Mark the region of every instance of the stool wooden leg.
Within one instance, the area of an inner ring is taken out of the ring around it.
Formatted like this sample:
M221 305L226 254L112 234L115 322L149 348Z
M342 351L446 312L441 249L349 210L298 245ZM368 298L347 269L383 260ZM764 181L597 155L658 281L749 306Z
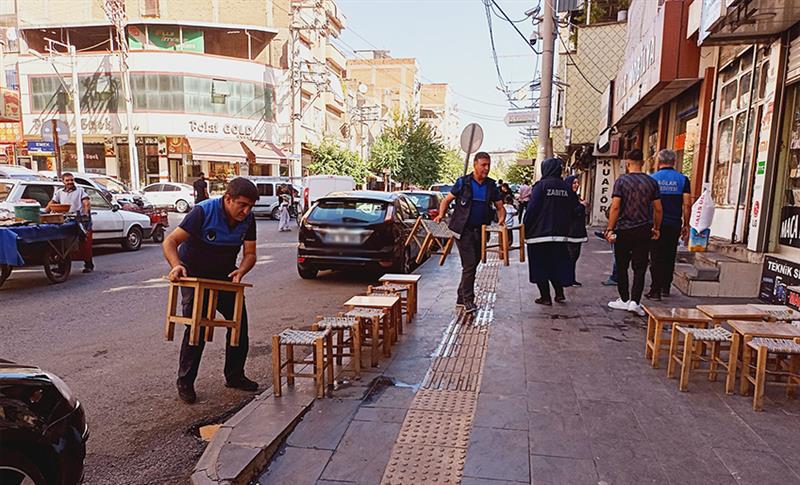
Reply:
M694 346L692 333L687 333L685 336L680 379L679 384L679 391L688 391L688 383L690 375L690 371L693 365L694 357Z
M202 317L202 304L203 296L202 291L200 291L199 285L194 285L194 295L192 309L192 322L189 340L190 345L198 345L200 338L200 321Z
M650 346L652 345L653 341L653 333L655 326L654 319L652 316L648 316L647 328L646 328L645 351L645 357L648 361L652 359L652 354Z
M370 319L371 325L371 345L372 347L371 364L372 367L377 367L379 359L379 337L381 322L383 317L373 317Z
M336 330L337 342L338 347L336 354L336 364L340 366L342 365L342 359L343 359L342 355L344 352L344 347L343 343L344 341L344 331L345 330L341 329ZM333 337L331 333L331 341Z
M501 248L501 257L505 266L509 266L509 259L508 238L508 234L506 229L500 229L499 236Z
M360 379L361 363L361 329L360 322L357 321L351 329L351 343L352 347L351 349L352 359L354 362L354 374L356 379Z
M432 242L433 237L429 232L423 240L422 245L416 259L417 264L420 264Z
M334 364L333 341L333 334L331 331L325 339L327 348L327 358L325 364L328 374L328 387L332 389L334 386ZM340 346L338 356L341 364L341 355L343 352L343 342L342 344L343 337L340 337L339 344ZM343 331L340 330L340 335L343 335Z
M314 345L315 350L314 363L314 368L316 392L318 398L324 398L324 384L325 386L324 378L325 363L324 356L324 346L322 338L317 338Z
M758 411L762 410L763 404L763 399L765 391L766 365L768 352L766 347L762 345L758 347L757 355L756 368L755 385L753 403L753 410Z
M750 389L750 382L746 376L750 376L750 366L752 353L750 348L748 345L748 338L740 340L742 348L742 369L740 381L740 389L739 387L740 395L744 396L748 394Z
M658 368L659 364L660 348L662 343L661 339L663 328L663 322L657 319L654 326L653 343L653 347L651 351L651 357L652 355L651 364L651 368Z
M402 300L398 300L398 303L394 306L395 316L397 324L397 334L401 336L404 332L403 324L402 307ZM396 340L399 338L396 334Z
M171 284L168 291L167 314L165 332L166 339L171 342L174 338L174 333L175 323L171 321L171 317L177 316L177 309L179 286L175 284Z
M794 399L796 392L796 386L798 381L797 374L800 367L800 355L793 354L789 358L789 375L787 380L786 397L789 399Z
M716 341L711 343L711 352L708 377L709 381L717 381L717 371L720 359L721 343Z
M206 310L206 316L207 320L214 320L216 315L216 310L218 299L218 291L209 288L208 293L208 306ZM213 340L214 326L209 326L205 328L205 338L206 342L212 342Z
M287 344L283 347L285 347L287 362L287 386L293 386L295 382L294 371L294 359L293 344Z
M735 381L738 365L738 357L740 345L740 334L734 331L732 338L731 347L729 352L728 371L726 378L726 383L725 390L726 394L734 394Z
M521 263L525 263L525 243L524 224L520 224L519 229L518 227L519 233L519 254L520 252L519 258Z
M391 357L391 346L393 342L394 336L393 328L395 324L394 325L393 316L390 311L389 313L385 313L382 317L383 339L383 352L385 357Z
M238 346L240 337L240 328L243 311L244 301L244 288L239 288L235 295L234 304L233 321L237 323L232 327L231 338L231 346Z
M273 375L273 393L275 397L281 397L281 367L282 367L280 355L281 352L280 347L280 337L276 335L272 340L272 353Z
M675 366L675 362L678 357L677 356L679 341L680 338L677 325L673 323L671 334L669 353L667 373L667 378L674 378Z
M487 236L486 227L484 224L481 228L481 262L486 263L487 259L486 258L487 248L486 250L487 240Z

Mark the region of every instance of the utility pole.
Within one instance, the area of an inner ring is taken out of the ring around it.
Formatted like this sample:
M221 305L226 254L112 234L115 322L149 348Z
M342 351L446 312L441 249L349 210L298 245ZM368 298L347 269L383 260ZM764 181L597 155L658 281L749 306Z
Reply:
M120 66L124 96L126 105L127 135L131 185L132 190L140 190L138 154L135 141L133 113L133 103L129 71L127 62L128 52L128 46L126 34L126 23L127 23L124 0L105 0L103 5L106 15L114 26L116 31Z
M553 156L553 152L550 137L551 113L551 105L553 81L554 52L555 44L555 14L551 0L546 0L542 2L543 12L543 18L540 27L540 37L543 43L542 48L541 77L539 107L538 146L536 169L536 179L541 178L541 162Z
M80 101L80 88L77 67L77 63L76 50L75 46L70 44L68 48L71 64L72 89L73 107L73 111L75 123L76 149L77 163L78 172L85 172L85 158L83 142L83 135L81 114Z
M302 121L302 82L299 35L301 19L300 14L301 6L292 0L291 5L290 32L290 70L291 102L292 106L291 115L291 135L292 157L290 168L290 177L302 177L302 141L301 137ZM300 159L293 158L300 157Z

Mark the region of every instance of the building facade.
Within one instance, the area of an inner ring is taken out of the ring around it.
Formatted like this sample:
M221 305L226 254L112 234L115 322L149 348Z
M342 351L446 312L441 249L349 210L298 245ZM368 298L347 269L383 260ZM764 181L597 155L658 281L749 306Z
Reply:
M422 83L420 89L420 101L419 112L420 120L432 126L442 138L442 142L449 148L457 148L459 143L459 120L456 107L453 101L452 91L447 83Z

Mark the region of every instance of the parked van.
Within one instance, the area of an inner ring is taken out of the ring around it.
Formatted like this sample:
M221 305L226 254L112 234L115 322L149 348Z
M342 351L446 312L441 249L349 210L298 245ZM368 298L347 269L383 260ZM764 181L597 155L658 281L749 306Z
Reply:
M291 187L299 195L300 191L299 187L293 185L288 177L262 176L248 176L246 178L254 183L257 187L259 191L259 199L254 207L252 212L256 216L268 216L277 220L279 207L278 194L278 189L284 187Z
M306 176L303 180L303 212L305 213L315 201L333 192L343 192L355 190L355 182L353 178L349 176L327 175Z

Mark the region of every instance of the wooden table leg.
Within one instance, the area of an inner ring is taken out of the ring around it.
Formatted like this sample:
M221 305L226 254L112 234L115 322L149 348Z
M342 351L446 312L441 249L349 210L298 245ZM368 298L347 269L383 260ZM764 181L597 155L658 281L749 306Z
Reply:
M328 387L333 389L334 385L334 366L333 343L333 333L330 331L325 339L327 350L327 357L324 365L327 369L328 379ZM340 348L340 352L343 353L344 348L342 343L343 342L339 341ZM341 364L341 357L337 356L340 360L340 366ZM343 331L341 331L340 335L343 335Z
M688 388L688 383L690 375L690 369L693 367L694 355L693 334L688 331L685 335L683 354L683 359L680 377L679 386L679 391L686 391Z
M653 333L655 325L653 317L649 315L646 329L645 350L645 359L649 360L653 359L652 358L651 346L653 341Z
M726 394L734 394L735 379L738 367L738 357L741 339L740 333L734 331L732 338L731 347L729 352L728 373L726 377L726 383L725 390Z
M677 324L673 323L672 327L668 361L667 376L669 378L674 378L675 364L677 357L678 346L680 337Z
M442 254L440 258L439 265L442 266L446 260L446 259L451 251L453 243L454 238L450 237L447 241L443 249L443 250Z
M283 347L285 347L287 362L287 386L293 386L295 382L294 371L294 359L293 344L287 344Z
M786 395L787 399L794 399L796 392L796 386L799 380L797 376L798 370L800 367L800 355L794 354L789 357L789 366L788 370L789 374L787 381Z
M750 381L746 378L750 375L751 351L747 343L751 340L751 337L743 336L740 342L742 350L742 368L740 382L740 395L748 395L750 387Z
M274 335L272 339L272 352L273 374L273 395L277 397L281 397L281 371L280 348L280 336Z
M661 339L663 328L663 322L660 320L656 320L654 327L652 354L651 365L652 368L659 368L659 360L661 343Z
M379 359L379 342L380 328L382 324L383 317L370 317L371 327L371 348L372 346L371 365L373 367L377 367Z
M325 373L324 375L325 366L324 347L323 338L318 338L315 340L314 349L315 353L314 358L314 370L316 390L317 398L324 398L325 394L324 386L325 384Z
M351 342L352 346L351 350L352 358L351 358L354 362L354 373L356 379L360 379L361 361L361 328L360 323L357 319L350 331L351 333Z
M756 368L755 385L753 403L753 411L761 411L763 407L763 399L765 391L766 369L766 365L768 353L766 346L761 345L758 349L757 354Z

